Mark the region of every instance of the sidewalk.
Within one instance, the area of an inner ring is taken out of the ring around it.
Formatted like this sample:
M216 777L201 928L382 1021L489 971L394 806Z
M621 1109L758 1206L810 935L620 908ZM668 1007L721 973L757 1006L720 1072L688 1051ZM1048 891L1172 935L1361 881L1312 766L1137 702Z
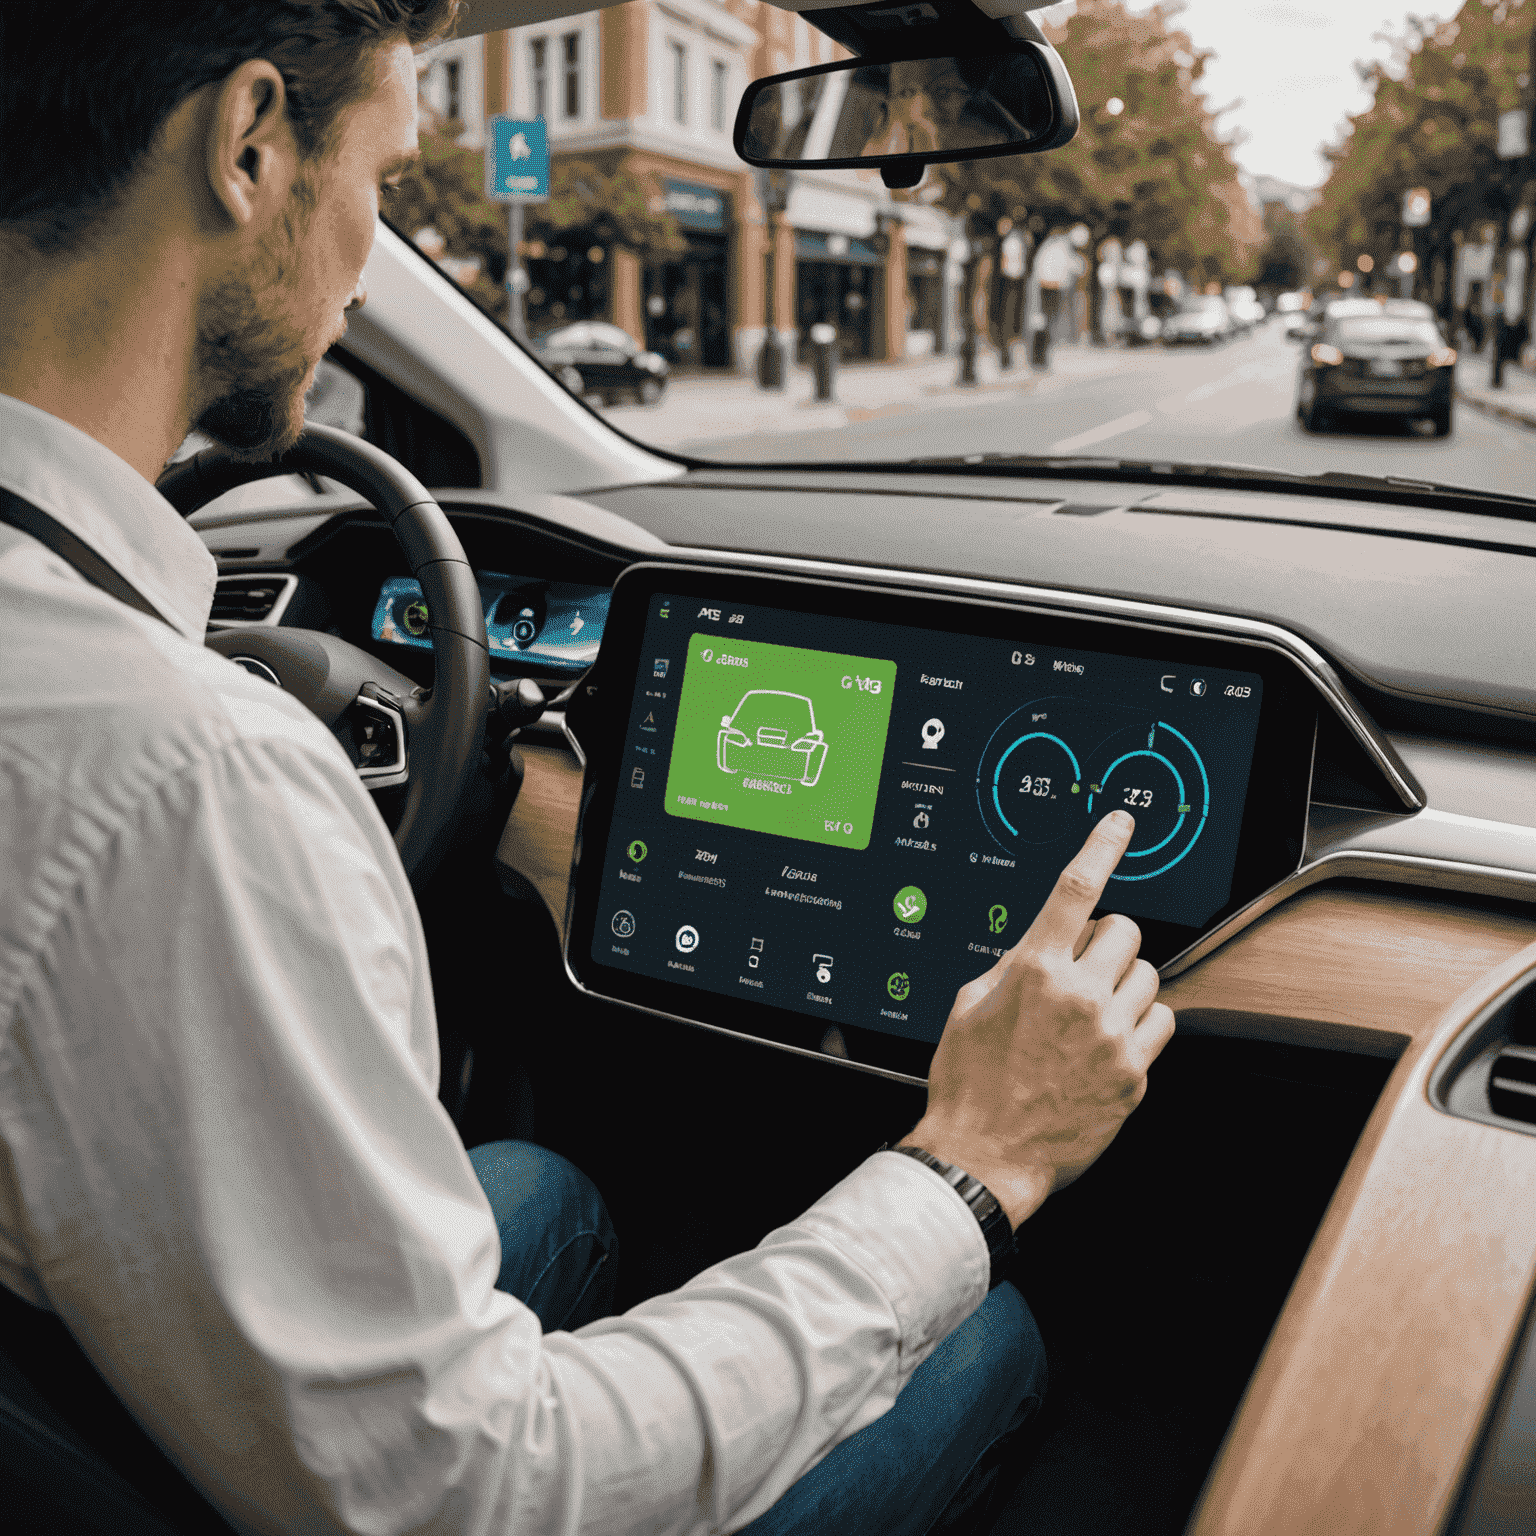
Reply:
M1460 362L1455 392L1462 402L1488 414L1529 427L1536 427L1536 374L1514 363L1506 362L1503 372L1503 388L1494 390L1489 383L1492 365L1492 342L1485 346L1484 354L1468 356Z
M753 375L694 376L672 379L662 400L655 406L620 405L601 411L615 425L656 446L673 448L728 437L834 429L872 418L965 405L984 395L1043 393L1124 368L1122 350L1069 344L1052 347L1050 371L1037 373L1029 368L1024 344L1015 344L1013 369L1001 371L995 349L979 343L976 362L976 385L958 386L959 358L951 355L882 363L856 363L839 365L833 380L834 401L817 402L812 370L788 363L783 391L760 390Z

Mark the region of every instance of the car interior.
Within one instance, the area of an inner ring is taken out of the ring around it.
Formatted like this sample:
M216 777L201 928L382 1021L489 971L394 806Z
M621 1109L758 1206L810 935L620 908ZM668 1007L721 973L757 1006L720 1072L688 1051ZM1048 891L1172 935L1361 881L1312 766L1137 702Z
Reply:
M1237 466L1014 456L717 464L644 446L568 390L404 236L382 225L366 270L370 298L327 360L361 392L361 433L316 426L280 465L245 466L210 448L172 466L161 486L218 560L209 645L295 688L347 746L398 839L428 936L442 1045L442 1100L467 1145L512 1135L568 1156L602 1191L620 1237L619 1310L671 1289L791 1219L924 1111L926 1071L954 990L1021 934L1067 856L1067 808L1140 804L1142 875L1111 894L1138 921L1178 1024L1142 1104L1098 1163L1020 1228L1017 1278L1049 1350L1050 1389L992 1519L998 1536L1493 1533L1536 1528L1536 658L1530 638L1536 523L1520 498L1344 474L1271 476ZM957 0L970 40L1044 43L1025 9ZM576 12L575 0L475 0L459 35ZM890 37L857 8L807 10L855 53ZM326 688L306 696L296 671L317 655Z

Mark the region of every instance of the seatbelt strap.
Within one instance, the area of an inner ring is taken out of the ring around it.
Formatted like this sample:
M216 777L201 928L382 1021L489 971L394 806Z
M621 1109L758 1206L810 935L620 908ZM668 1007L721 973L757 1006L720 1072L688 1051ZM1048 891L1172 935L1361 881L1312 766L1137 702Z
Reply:
M0 521L27 533L50 549L95 586L140 612L175 628L150 602L109 563L49 514L4 488L0 488Z

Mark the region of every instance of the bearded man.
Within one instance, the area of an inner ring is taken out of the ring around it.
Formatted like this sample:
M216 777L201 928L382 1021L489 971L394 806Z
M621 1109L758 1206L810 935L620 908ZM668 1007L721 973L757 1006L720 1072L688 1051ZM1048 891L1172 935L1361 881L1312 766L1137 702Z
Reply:
M1046 1364L1033 1317L999 1266L1013 1228L1096 1157L1134 1107L1173 1024L1127 919L1087 921L1131 835L1124 813L1104 819L1021 944L960 996L934 1063L928 1113L902 1149L877 1152L799 1219L670 1294L611 1317L616 1240L600 1195L570 1163L525 1141L464 1148L442 1104L430 969L420 918L387 826L336 739L296 701L203 646L216 565L153 483L192 427L256 460L294 442L316 367L358 304L381 201L417 152L416 49L451 25L456 0L39 0L0 8L0 293L0 1323L0 1444L31 1449L0 1468L7 1531L320 1533L835 1532L917 1536L983 1517L999 1452L1039 1404Z

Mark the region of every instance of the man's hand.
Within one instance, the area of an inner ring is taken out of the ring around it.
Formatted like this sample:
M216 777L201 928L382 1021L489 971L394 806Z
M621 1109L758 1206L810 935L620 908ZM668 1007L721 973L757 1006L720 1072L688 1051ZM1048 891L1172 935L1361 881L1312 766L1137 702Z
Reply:
M1147 1070L1175 1031L1172 1010L1155 1001L1159 985L1156 969L1137 957L1141 931L1124 915L1089 920L1135 829L1131 816L1118 810L1098 823L1022 939L985 974L960 989L930 1069L927 1112L902 1144L920 1147L980 1179L997 1198L1016 1229L1053 1192L1072 1182L1097 1159L1145 1094Z

